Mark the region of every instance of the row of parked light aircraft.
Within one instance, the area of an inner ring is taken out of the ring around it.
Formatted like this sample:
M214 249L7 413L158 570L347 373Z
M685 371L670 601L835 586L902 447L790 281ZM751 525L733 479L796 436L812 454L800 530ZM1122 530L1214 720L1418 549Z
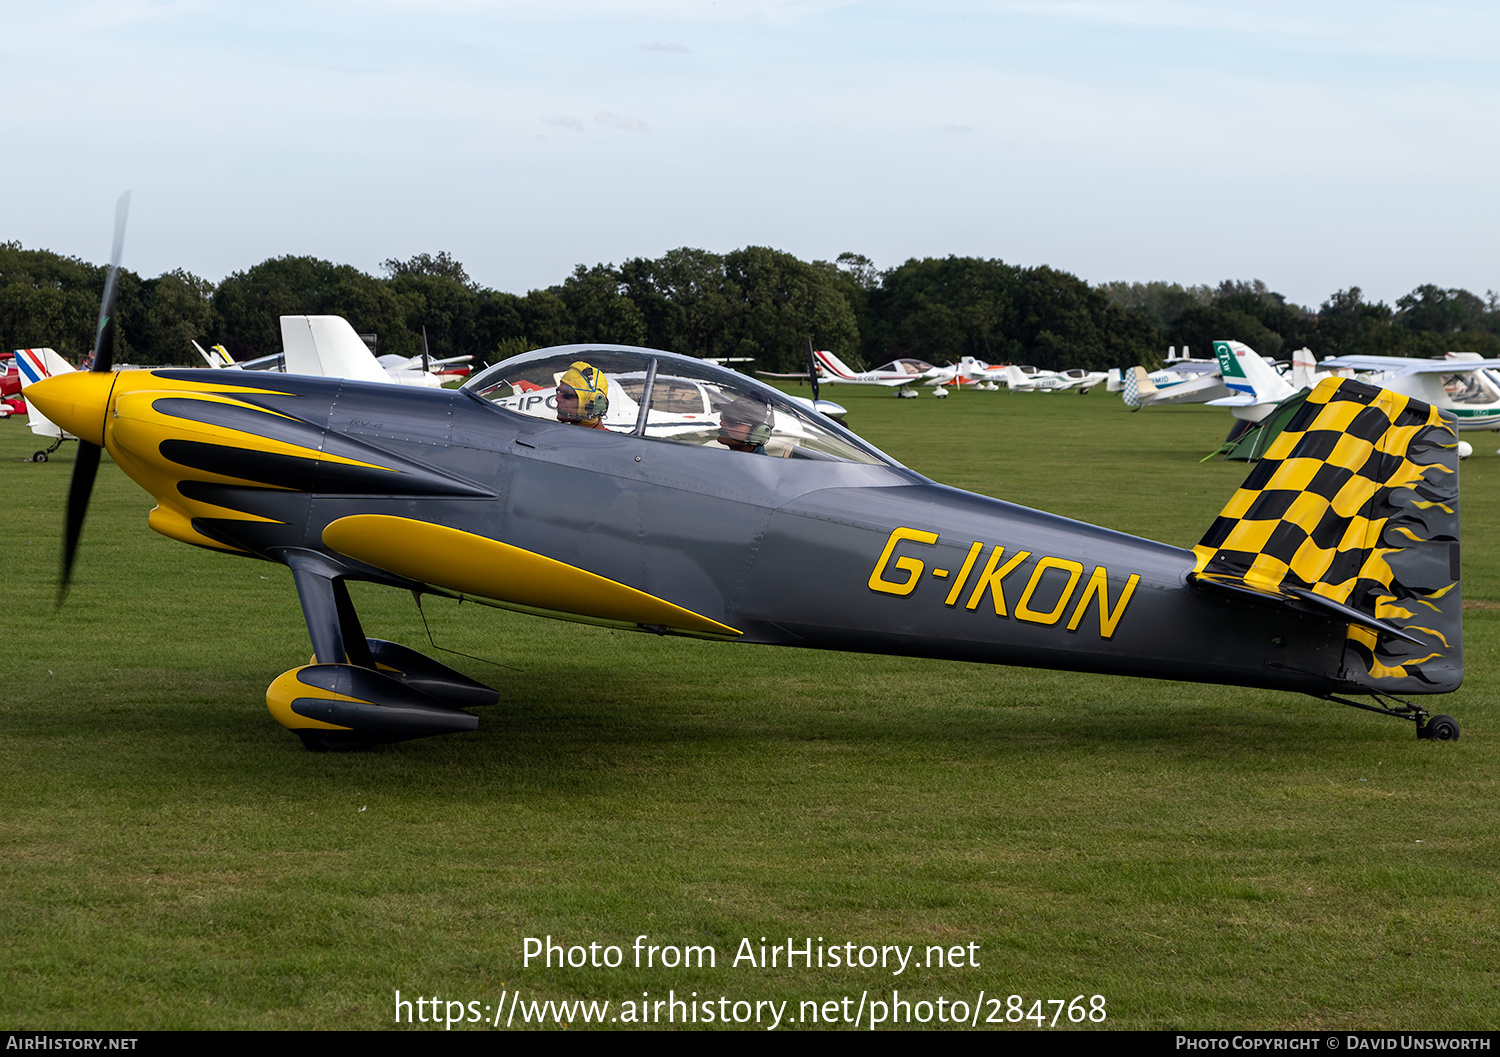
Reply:
M947 397L948 388L967 385L995 391L1003 386L1011 391L1046 392L1073 390L1085 393L1091 388L1106 381L1106 373L1076 369L1054 372L1027 365L998 365L986 363L968 354L943 368L917 358L900 358L868 371L856 371L833 353L825 350L813 350L810 371L816 370L815 380L819 385L832 384L874 385L895 389L898 397L910 398L918 395L915 385L931 386L936 397ZM809 374L801 372L789 374L758 371L762 376L784 379L805 379Z
M1284 371L1239 341L1216 341L1214 361L1194 360L1173 361L1161 371L1148 373L1139 365L1124 373L1118 383L1111 379L1110 388L1119 388L1124 402L1134 410L1176 403L1200 402L1228 408L1237 420L1251 424L1262 421L1281 403L1303 391L1312 389L1324 376L1355 377L1435 406L1455 416L1459 430L1495 430L1500 426L1500 361L1469 352L1449 352L1444 359L1351 355L1328 358L1320 362L1306 348L1296 351Z
M1485 359L1474 353L1450 352L1444 360L1356 355L1331 358L1320 362L1304 347L1285 366L1272 363L1240 341L1215 341L1215 359L1170 358L1166 367L1152 373L1139 366L1123 372L1047 371L1029 366L987 364L968 355L944 368L913 358L898 359L869 371L856 371L829 350L811 350L810 365L819 384L875 385L895 389L898 396L916 396L915 384L926 385L944 397L949 386L965 385L1022 392L1080 391L1105 382L1132 410L1186 402L1229 408L1240 430L1264 420L1278 404L1312 387L1324 376L1357 377L1441 408L1456 416L1459 430L1500 429L1500 359ZM384 355L377 359L348 322L337 316L282 316L283 352L237 364L221 344L207 350L192 342L208 366L218 369L262 370L437 388L448 378L467 375L470 356L431 359L424 336L421 356ZM54 442L32 458L43 462L62 440L62 431L20 399L19 388L73 368L51 349L17 350L0 375L0 417L27 413L33 432ZM843 409L827 401L818 401L818 409L842 419ZM761 373L774 378L805 378L804 374Z

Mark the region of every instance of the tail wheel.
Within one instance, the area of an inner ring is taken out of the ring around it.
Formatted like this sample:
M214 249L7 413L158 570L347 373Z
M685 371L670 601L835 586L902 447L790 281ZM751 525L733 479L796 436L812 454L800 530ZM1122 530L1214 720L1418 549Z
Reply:
M1456 741L1460 735L1459 725L1453 717L1445 715L1438 715L1430 718L1419 730L1420 736L1431 740L1446 741Z

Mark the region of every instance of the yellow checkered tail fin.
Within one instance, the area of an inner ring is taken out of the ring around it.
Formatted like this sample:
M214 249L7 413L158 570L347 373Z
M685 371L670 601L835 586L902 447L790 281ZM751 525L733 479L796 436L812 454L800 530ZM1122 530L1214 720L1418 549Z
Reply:
M1425 403L1356 380L1324 378L1274 442L1194 550L1197 560L1190 580L1199 588L1315 613L1348 625L1341 670L1349 684L1391 694L1447 692L1462 682L1462 611L1460 580L1457 440L1452 417Z

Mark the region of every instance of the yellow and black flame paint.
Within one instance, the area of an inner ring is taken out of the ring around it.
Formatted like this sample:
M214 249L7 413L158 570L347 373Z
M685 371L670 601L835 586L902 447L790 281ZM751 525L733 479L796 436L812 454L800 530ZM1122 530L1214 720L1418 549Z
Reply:
M281 523L283 519L256 511L266 504L246 502L255 493L375 494L385 496L476 495L485 494L454 479L271 407L258 398L275 397L287 402L287 394L269 386L223 384L216 375L211 381L186 380L161 371L121 377L111 396L106 421L106 447L122 468L158 500L147 521L154 530L184 542L221 550L244 551L222 526L236 522Z

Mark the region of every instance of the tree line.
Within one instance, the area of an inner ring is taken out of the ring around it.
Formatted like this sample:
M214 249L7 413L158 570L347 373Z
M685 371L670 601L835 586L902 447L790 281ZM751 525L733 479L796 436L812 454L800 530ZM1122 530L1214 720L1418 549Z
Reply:
M223 344L237 360L280 351L279 315L336 313L377 338L377 351L415 355L425 327L434 356L470 355L486 363L532 348L589 341L642 345L702 356L749 356L762 369L793 372L805 366L805 339L866 367L906 356L946 365L967 353L990 363L1032 363L1044 368L1156 366L1170 344L1208 355L1214 339L1235 338L1272 357L1306 345L1321 357L1343 352L1436 356L1453 348L1500 356L1500 305L1494 292L1483 300L1465 290L1421 286L1391 307L1365 300L1358 286L1336 292L1316 312L1290 303L1260 282L1227 281L1216 287L1116 282L1094 287L1068 272L980 258L924 258L881 270L859 253L811 263L768 247L747 247L722 254L688 248L615 264L580 265L559 284L520 295L481 287L447 252L384 261L380 276L312 257L275 257L213 283L180 269L148 279L122 269L114 355L116 363L197 364L191 343ZM11 242L0 244L0 349L48 346L77 361L92 348L105 267Z
M1274 360L1306 346L1319 357L1354 354L1436 358L1448 351L1473 351L1489 357L1500 356L1500 296L1490 290L1483 299L1466 290L1424 284L1398 299L1394 307L1367 300L1357 285L1335 292L1316 311L1293 304L1258 281L1226 281L1215 287L1163 283L1106 283L1099 288L1115 305L1143 312L1168 345L1187 346L1194 355L1211 355L1211 341L1234 337Z

